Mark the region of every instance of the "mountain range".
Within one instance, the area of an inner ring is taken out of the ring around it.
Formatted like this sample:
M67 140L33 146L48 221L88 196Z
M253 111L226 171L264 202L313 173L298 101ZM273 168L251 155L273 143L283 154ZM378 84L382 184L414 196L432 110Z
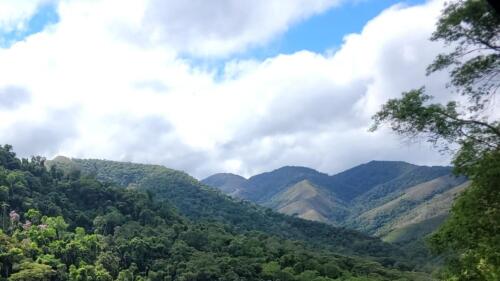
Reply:
M68 158L60 156L46 163L48 167L55 166L63 170L68 174L79 173L93 177L103 182L113 183L126 189L143 190L148 192L150 196L158 200L166 200L176 208L180 214L195 222L217 222L230 225L234 231L239 232L259 231L298 241L303 241L321 248L327 248L338 253L368 257L388 263L393 263L396 256L398 260L405 260L405 254L396 247L390 244L360 232L281 214L248 201L236 200L202 183L185 173L157 165L151 165L112 161L105 160Z
M467 178L453 175L451 167L433 166L420 166L398 161L372 161L331 176L306 167L287 166L268 172L256 175L246 179L238 175L225 173L212 175L201 182L218 189L233 197L254 202L282 213L302 218L355 229L390 242L404 242L420 238L436 229L446 217L453 201L453 198L468 186Z
M58 157L50 162L39 156L20 160L9 145L0 146L0 259L0 280L191 280L283 280L298 281L369 280L378 281L401 280L433 280L429 270L398 246L356 231L282 214L249 201L232 198L215 189L207 186L185 173L160 166L101 160L87 160Z
M453 176L451 167L433 167L419 166L403 162L385 161L374 161L358 166L335 175L330 175L305 167L286 166L270 172L260 174L247 179L241 176L227 173L213 175L200 182L186 173L160 166L103 160L57 157L46 163L48 167L55 165L69 174L80 173L94 177L101 181L116 184L126 189L147 191L151 197L170 202L180 214L195 222L215 222L229 225L234 232L242 233L263 232L283 238L298 241L340 254L368 258L386 266L432 271L439 259L432 259L423 242L423 237L437 228L446 217L455 196L468 186L467 178Z

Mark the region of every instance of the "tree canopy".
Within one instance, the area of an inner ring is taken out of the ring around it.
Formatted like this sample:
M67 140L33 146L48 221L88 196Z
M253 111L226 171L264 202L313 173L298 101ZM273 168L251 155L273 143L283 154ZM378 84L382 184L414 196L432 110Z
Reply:
M0 200L2 225L0 231L0 280L17 281L45 280L96 281L147 281L181 280L185 281L234 280L309 280L318 281L341 280L428 280L425 274L403 271L397 265L385 266L371 259L341 255L330 250L314 248L310 243L284 239L279 236L257 231L238 231L224 221L194 221L180 214L167 200L155 199L151 193L133 188L118 187L111 183L104 183L82 173L64 172L53 166L47 171L44 158L18 159L10 146L0 146L0 185L2 191Z
M446 4L435 30L430 39L434 41L441 41L451 48L451 52L438 55L434 61L427 69L428 76L437 71L448 70L450 77L448 88L457 94L457 98L445 104L431 102L433 96L426 93L424 87L403 93L401 98L389 100L375 116L373 130L386 123L398 134L412 137L417 135L424 136L431 142L455 153L453 161L456 173L468 176L473 182L470 188L457 199L452 209L450 218L430 240L437 253L446 254L448 258L448 267L442 278L453 280L498 280L500 276L500 164L500 125L495 97L500 87L500 16L486 0L460 0ZM466 102L460 102L461 97L466 97Z

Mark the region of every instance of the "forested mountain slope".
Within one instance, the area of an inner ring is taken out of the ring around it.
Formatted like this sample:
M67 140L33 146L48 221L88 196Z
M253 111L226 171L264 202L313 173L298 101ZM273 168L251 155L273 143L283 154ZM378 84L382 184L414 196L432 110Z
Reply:
M453 200L447 201L437 201L437 198L444 197L451 199L449 195L451 190L460 190L464 182L462 178L450 175L446 175L408 188L394 199L389 201L384 200L385 203L361 213L355 217L352 224L361 227L367 232L376 234L379 236L383 236L393 229L397 229L406 225L420 222L434 216L446 215ZM420 210L425 211L428 215L423 217L418 214ZM433 209L438 202L440 209L438 210Z
M374 258L386 264L394 264L405 259L404 253L390 244L381 242L379 239L367 236L356 231L330 226L325 224L284 215L259 206L247 201L236 200L202 184L185 173L159 166L101 160L70 159L62 157L58 157L52 161L48 161L48 166L55 165L69 171L80 171L85 174L94 175L97 179L107 182L115 182L128 189L136 189L148 191L155 198L159 200L167 200L183 215L196 222L220 222L230 225L232 229L240 233L251 231L261 231L288 239L301 240L339 253L359 255Z
M238 183L239 191L231 196L253 201L281 212L301 217L360 230L366 233L383 237L391 233L392 238L387 241L394 241L394 233L408 233L398 229L407 227L401 220L412 217L411 222L413 228L420 224L418 234L425 235L434 230L445 217L457 192L447 192L454 188L460 186L467 180L463 177L457 177L451 174L451 167L434 167L420 166L398 161L372 161L331 176L303 167L285 167L249 178L246 182ZM226 189L229 184L222 177L215 182L203 182L216 188L224 184ZM418 215L426 209L426 216ZM453 190L461 191L467 185ZM439 198L448 198L440 201ZM439 207L433 206L440 203ZM212 180L218 176L212 176Z
M102 281L121 280L159 280L298 280L326 281L333 280L428 280L428 275L387 268L374 261L361 258L342 256L325 249L312 249L310 245L283 239L268 233L252 231L244 232L236 231L232 225L221 222L204 222L186 218L178 212L172 203L156 198L153 191L139 187L123 188L96 180L92 175L81 175L75 167L64 171L53 165L47 170L43 158L34 158L30 161L17 159L9 146L0 146L0 201L2 208L0 239L0 280L18 281L35 280L95 280ZM127 181L135 179L143 172L158 171L158 166L133 166L130 171L135 171ZM175 176L169 183L190 179L187 175L166 170L165 174ZM373 245L384 245L373 239Z
M240 191L237 195L238 197L259 203L264 203L271 199L275 195L287 188L303 180L308 180L313 183L323 185L328 182L328 175L319 172L310 168L291 166L286 166L270 172L259 174L248 179L248 180L241 184ZM207 183L205 179L201 182Z

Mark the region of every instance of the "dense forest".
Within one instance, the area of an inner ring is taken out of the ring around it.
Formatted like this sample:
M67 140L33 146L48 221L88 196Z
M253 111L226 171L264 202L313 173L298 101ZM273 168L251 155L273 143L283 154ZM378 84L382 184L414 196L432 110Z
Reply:
M324 224L284 215L245 201L235 200L202 184L192 177L184 173L161 166L92 159L70 159L62 157L58 157L48 162L48 166L56 165L69 173L74 172L80 172L86 175L92 175L103 182L115 182L123 188L142 190L152 193L155 199L166 200L183 215L196 222L220 222L230 225L236 232L260 231L273 235L277 235L283 238L304 241L319 248L328 248L333 251L351 255L366 256L388 266L395 266L403 268L413 267L405 257L405 253L388 243L384 243L380 240L348 229L334 227Z
M98 181L95 177L81 174L78 169L65 172L53 165L47 170L44 158L34 157L30 160L17 158L10 145L0 146L0 198L2 209L0 244L0 280L20 281L35 280L317 280L429 280L427 275L388 267L369 259L337 254L331 250L334 246L321 250L303 241L289 240L261 231L238 231L233 224L223 221L196 221L183 215L170 203L155 196L152 190L143 190L135 188L123 188Z

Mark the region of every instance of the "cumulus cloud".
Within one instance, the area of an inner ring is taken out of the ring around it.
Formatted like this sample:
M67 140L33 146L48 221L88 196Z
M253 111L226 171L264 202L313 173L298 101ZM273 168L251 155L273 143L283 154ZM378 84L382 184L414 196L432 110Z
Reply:
M6 143L15 145L15 151L24 157L36 155L52 155L57 152L64 143L79 136L77 135L76 124L79 108L70 108L66 109L56 109L48 111L43 115L20 116L18 119L4 127L1 128L2 134L1 139Z
M225 56L265 42L285 31L292 24L334 5L340 1L287 1L281 6L268 5L269 1L252 1L252 5L234 1L173 1L127 2L110 0L93 2L63 1L58 6L60 21L46 30L0 51L0 90L15 85L30 95L20 102L9 100L0 110L0 139L11 143L21 155L40 154L50 157L60 154L75 157L102 158L161 164L186 171L200 178L216 172L235 172L246 176L287 165L302 165L333 173L370 160L402 160L422 164L447 164L449 156L441 155L425 143L407 143L385 130L369 134L370 118L384 101L406 90L424 85L442 100L447 98L444 86L446 74L425 78L425 68L444 47L428 40L442 5L438 0L414 7L394 6L368 22L360 33L347 35L337 52L322 54L305 51L258 60L239 60L227 58L222 76L212 69L202 68L182 58L185 52L205 56ZM287 6L279 13L275 10ZM111 9L119 4L121 9Z
M268 42L274 37L284 32L293 24L315 14L320 13L333 6L339 4L342 0L320 0L316 1L300 0L279 0L275 1L259 0L252 1L222 0L208 1L200 0L188 1L176 0L172 1L152 0L147 7L143 22L145 28L153 34L152 40L158 40L163 41L179 50L183 51L195 56L204 56L223 55L235 52L242 52L246 47L261 46Z
M4 32L19 31L24 30L28 21L35 13L40 6L54 2L53 0L19 0L15 1L0 1L0 34L3 30Z
M21 105L29 101L30 97L30 93L25 89L21 87L10 85L8 85L0 88L0 109L6 110L11 109L15 109Z

